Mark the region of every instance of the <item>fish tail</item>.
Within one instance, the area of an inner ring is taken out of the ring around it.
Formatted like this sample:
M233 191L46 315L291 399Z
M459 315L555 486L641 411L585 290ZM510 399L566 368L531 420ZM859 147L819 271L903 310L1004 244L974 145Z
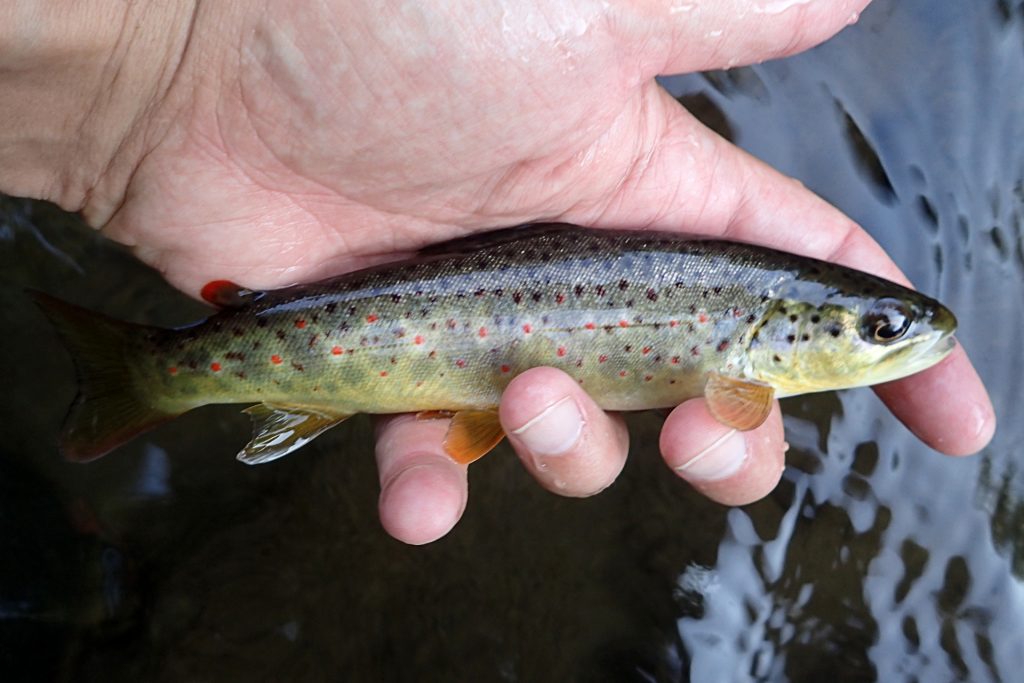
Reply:
M53 324L73 358L78 378L78 393L65 419L60 438L60 448L66 458L73 461L84 462L98 458L141 433L177 416L154 406L137 384L132 372L132 360L136 355L142 336L154 328L116 320L73 305L40 292L30 291L31 295Z

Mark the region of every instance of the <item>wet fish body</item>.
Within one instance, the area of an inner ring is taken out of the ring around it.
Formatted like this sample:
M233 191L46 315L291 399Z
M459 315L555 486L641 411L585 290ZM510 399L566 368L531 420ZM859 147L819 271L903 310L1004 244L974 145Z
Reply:
M744 423L751 406L735 390L763 386L770 392L754 401L770 405L771 397L868 384L893 379L935 363L951 348L955 318L940 303L891 282L828 263L738 243L685 239L673 234L593 230L556 225L503 231L434 248L412 260L347 274L328 281L248 294L196 326L173 330L130 325L97 316L47 298L42 302L75 355L82 389L65 426L62 449L73 459L94 458L149 427L201 405L213 403L254 403L255 439L239 457L257 462L280 456L351 414L432 411L463 412L477 428L490 421L485 440L501 437L494 411L509 380L528 368L551 365L568 373L606 410L631 410L668 407L708 393L709 376L723 389L720 420ZM880 325L900 334L894 340L877 337Z

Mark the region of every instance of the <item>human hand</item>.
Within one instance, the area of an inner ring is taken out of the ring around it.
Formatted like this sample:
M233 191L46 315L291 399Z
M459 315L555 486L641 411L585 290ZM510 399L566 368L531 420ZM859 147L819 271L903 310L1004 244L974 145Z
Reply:
M386 4L344 0L300 5L271 1L207 3L176 19L158 63L131 71L152 85L130 121L95 134L100 141L89 149L94 176L73 175L21 192L58 199L163 272L170 281L193 296L209 280L226 278L257 289L284 286L407 256L425 244L489 228L543 219L603 227L679 230L751 242L838 262L905 283L897 267L861 228L810 192L708 131L654 82L654 75L741 65L797 52L829 37L856 16L868 0L818 0L808 3L717 1L618 4L591 2ZM517 377L506 390L499 413L513 446L541 485L562 495L589 496L611 484L625 463L628 439L621 417L604 413L566 374L538 367ZM387 531L407 543L427 543L447 533L461 516L467 497L466 471L442 452L445 423L398 416L380 420L377 449L381 481L380 517ZM703 400L692 400L670 413L661 436L662 454L673 469L708 496L727 504L743 504L769 493L782 473L784 443L779 406L759 429L735 434L709 416ZM895 414L929 445L953 455L977 451L991 438L995 419L984 389L961 348L939 365L919 375L876 389ZM142 27L153 19L133 5ZM149 55L129 42L125 55Z

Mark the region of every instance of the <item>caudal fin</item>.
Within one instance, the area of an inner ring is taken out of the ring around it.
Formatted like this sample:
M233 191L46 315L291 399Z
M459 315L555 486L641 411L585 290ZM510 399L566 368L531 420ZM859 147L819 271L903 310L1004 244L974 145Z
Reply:
M78 394L64 422L59 445L66 459L83 462L98 458L136 436L177 416L154 407L132 376L131 362L143 337L151 328L116 320L75 306L43 293L29 292L57 330L72 356L78 376Z

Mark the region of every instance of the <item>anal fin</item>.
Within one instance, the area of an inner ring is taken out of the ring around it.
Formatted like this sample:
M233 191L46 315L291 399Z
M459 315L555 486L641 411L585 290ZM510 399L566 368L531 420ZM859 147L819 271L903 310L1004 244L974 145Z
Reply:
M484 456L498 444L506 436L500 423L497 410L459 410L453 416L444 443L444 449L452 459L461 464L468 464Z
M265 402L251 406L243 411L251 417L253 425L253 437L237 457L240 461L250 464L261 464L284 456L304 445L325 431L348 418L352 414L321 407L287 404L269 403Z
M745 431L751 430L761 425L768 416L772 408L774 396L773 386L757 381L723 375L716 372L710 372L705 385L705 397L709 411L721 423L738 430Z

